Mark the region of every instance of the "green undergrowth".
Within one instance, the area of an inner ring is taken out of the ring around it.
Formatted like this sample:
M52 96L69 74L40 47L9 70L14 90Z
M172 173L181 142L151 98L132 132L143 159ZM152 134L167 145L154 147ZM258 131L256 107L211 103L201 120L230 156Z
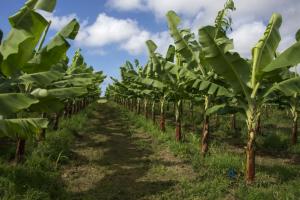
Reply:
M68 119L61 119L60 124L60 129L57 131L47 130L46 138L43 142L39 142L35 139L28 140L26 144L26 154L25 161L19 165L15 166L12 161L8 161L8 159L13 157L15 147L15 143L2 147L3 151L0 156L0 199L5 200L36 200L59 199L67 199L67 194L64 188L64 184L60 177L60 172L59 170L62 165L68 163L71 154L70 150L72 143L73 145L75 135L83 129L85 124L87 121L87 117L95 105L94 103L86 109Z
M284 159L280 157L272 157L272 155L260 155L257 157L256 168L257 171L255 184L250 186L245 184L244 178L245 164L244 166L245 156L243 146L240 145L245 143L245 134L239 133L239 134L230 132L226 124L222 124L222 119L220 119L221 125L213 130L213 138L211 138L208 155L204 158L200 156L199 147L200 134L184 131L184 141L180 143L175 141L175 131L173 127L168 126L166 132L162 133L156 124L154 125L150 120L146 120L145 117L128 111L113 103L113 105L122 110L134 127L136 132L145 132L151 135L154 141L167 148L175 155L190 164L196 173L195 181L191 181L181 182L179 188L173 189L181 191L176 193L176 198L173 192L161 194L161 199L209 199L213 200L218 199L259 200L257 199L272 200L295 200L300 198L300 191L299 187L300 179L300 168L299 163L292 163L290 159ZM272 131L265 127L275 122L270 120L264 120L265 126L263 130L265 134L258 137L258 148L262 148L263 151L269 151L294 153L299 155L299 145L292 147L288 146L287 138L284 134L280 134L280 130L273 134L266 131ZM240 131L246 131L245 127L240 127ZM288 126L286 124L281 126Z

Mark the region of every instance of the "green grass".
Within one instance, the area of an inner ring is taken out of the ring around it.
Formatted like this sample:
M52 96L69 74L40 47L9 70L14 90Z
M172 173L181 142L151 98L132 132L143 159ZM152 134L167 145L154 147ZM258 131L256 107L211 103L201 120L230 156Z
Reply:
M184 130L185 136L185 140L181 143L175 142L175 131L173 127L168 126L166 133L162 133L150 120L147 120L143 117L127 111L117 105L115 105L125 113L131 123L135 125L135 129L150 134L155 141L161 145L169 148L173 154L189 163L197 174L196 181L190 182L181 182L179 192L175 199L237 199L254 200L258 199L271 200L287 200L285 199L295 200L300 198L300 191L299 187L300 179L300 165L290 163L284 158L275 156L279 154L287 155L294 154L299 155L300 146L299 144L293 147L290 146L288 128L290 122L288 117L278 120L271 117L262 118L263 130L263 135L259 136L257 140L257 147L262 156L257 157L256 167L257 171L255 184L250 186L245 184L244 177L244 163L245 157L243 147L240 146L246 143L246 129L240 116L237 121L241 132L237 133L230 132L227 117L220 117L219 122L221 125L217 128L213 126L213 139L210 141L209 154L205 159L201 157L199 151L199 144L200 134L193 133L188 130ZM177 192L173 190L162 194L161 199L174 199L174 192ZM280 111L272 111L272 116L281 116L285 114ZM229 171L234 171L235 177L229 177ZM278 127L283 127L277 130L269 128L275 125ZM187 119L184 123L188 123Z
M35 139L28 140L26 144L26 157L24 163L15 166L12 162L7 162L14 156L15 146L14 142L5 148L5 152L2 152L0 156L0 199L7 200L33 200L62 199L66 199L68 196L64 188L64 184L60 177L60 173L59 169L62 164L67 163L71 154L70 148L74 141L74 134L83 129L86 122L88 113L93 109L90 106L89 108L81 112L69 119L62 119L60 125L61 129L58 131L47 130L47 133L45 141L39 142Z

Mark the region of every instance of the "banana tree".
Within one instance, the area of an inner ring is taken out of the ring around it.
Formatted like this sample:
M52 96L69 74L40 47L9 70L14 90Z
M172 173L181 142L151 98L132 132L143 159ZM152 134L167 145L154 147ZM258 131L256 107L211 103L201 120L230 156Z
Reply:
M17 107L18 105L18 101L25 103L24 95L29 95L29 91L18 84L18 78L27 62L30 60L37 45L42 35L48 24L48 23L36 10L42 10L52 12L57 1L43 0L31 0L26 2L24 6L14 15L9 18L9 21L12 28L3 42L0 47L0 53L2 58L0 64L1 86L8 86L9 90L7 91L7 87L1 87L2 105L4 105L9 109L7 98L13 95L17 95L18 98L14 101ZM28 114L23 109L21 112L14 111L2 117L6 119L1 119L1 135L9 135L18 139L17 140L16 161L18 162L23 158L25 150L25 139L35 135L39 129L46 128L48 123L46 119L36 119L28 118ZM26 109L33 104L27 101ZM35 103L40 102L35 99Z
M231 97L233 96L230 90L226 87L224 82L220 76L217 76L213 69L207 62L203 54L203 49L199 43L195 38L195 35L191 33L189 29L178 29L181 20L174 11L169 11L166 16L167 16L168 25L170 33L174 41L176 48L176 58L177 64L186 75L186 89L190 95L192 92L194 97L200 96L204 101L204 107L202 137L200 145L201 153L205 156L208 150L208 141L210 133L209 124L209 117L225 106L224 102L220 105L214 105L218 102L217 98L224 96ZM217 35L230 27L230 22L229 18L226 18L228 11L236 9L235 8L232 0L228 0L225 5L224 9L220 11L216 19L217 32L214 34Z
M248 140L246 148L246 179L247 183L253 183L255 176L255 145L256 133L255 129L258 119L261 114L261 110L274 88L279 88L294 92L299 90L299 77L293 78L281 82L277 82L273 77L278 74L278 70L285 67L292 66L300 62L300 57L299 52L300 42L296 43L276 57L276 52L280 39L279 29L282 22L281 14L274 13L271 17L263 36L252 50L252 58L249 63L246 59L241 58L239 54L232 51L233 43L226 35L226 32L222 31L220 32L216 26L206 26L199 29L199 39L202 46L206 62L213 68L216 73L223 77L227 83L231 86L236 95L239 104L243 109L246 118L246 122L248 130Z

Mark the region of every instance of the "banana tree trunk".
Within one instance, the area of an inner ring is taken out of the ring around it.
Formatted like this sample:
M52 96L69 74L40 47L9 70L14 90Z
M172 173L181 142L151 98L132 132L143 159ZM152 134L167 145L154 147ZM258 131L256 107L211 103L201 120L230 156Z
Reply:
M58 130L59 126L60 113L55 113L55 119L53 128L55 131Z
M205 157L208 151L208 143L210 131L209 124L209 116L205 114L207 110L209 105L209 97L207 96L205 96L204 112L204 116L202 132L202 136L200 148L201 148L201 153L203 157Z
M237 115L233 114L231 116L231 124L230 128L231 126L231 131L236 131L237 127L236 129L236 116Z
M261 118L259 115L256 126L255 131L256 134L261 134Z
M292 135L292 145L296 145L297 143L297 134L298 136L297 131L298 127L297 126L297 118L293 120Z
M163 97L160 102L160 129L163 133L164 132L166 131L165 124L165 111L164 107L165 101Z
M250 108L247 113L247 118L248 136L248 140L246 148L246 182L249 184L253 183L255 179L255 148L256 130L257 130L256 127L258 122L259 116L256 109L252 108Z
M204 119L202 132L201 147L201 153L203 156L207 156L206 155L208 151L208 147L209 133L210 129L209 131L209 116L205 116Z
M15 161L17 165L19 163L24 159L25 153L25 148L26 140L19 138L18 137L17 144L15 157Z
M191 100L190 105L190 118L192 125L192 130L194 133L196 129L195 125L194 114L194 104Z
M253 183L255 178L255 130L253 129L248 131L248 140L246 150L246 182L249 184Z
M155 102L153 99L151 109L151 116L153 124L155 124Z
M140 103L140 99L138 97L137 104L137 114L140 114L141 107Z
M293 99L292 97L291 104L292 102L291 107L291 111L293 119L292 131L291 142L292 145L296 145L297 143L297 138L298 132L297 134L298 130L297 130L298 128L297 123L298 119L297 102L297 98L295 97L297 97L296 95Z
M144 101L144 114L146 119L148 119L148 115L149 117L148 112L148 101L146 98Z
M46 137L46 129L42 129L40 135L39 139L40 141L44 141ZM42 113L42 116L40 117L45 118L46 117L46 113Z
M181 141L182 137L182 133L181 120L181 116L182 112L181 114L182 108L181 110L182 102L183 101L179 100L175 103L176 106L175 107L176 127L176 140L177 142Z

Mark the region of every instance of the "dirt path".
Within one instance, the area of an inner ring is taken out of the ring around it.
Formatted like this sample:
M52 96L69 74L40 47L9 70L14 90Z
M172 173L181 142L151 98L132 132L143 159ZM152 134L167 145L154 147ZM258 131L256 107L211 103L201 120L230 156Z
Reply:
M191 181L194 177L191 167L176 158L166 149L157 145L147 134L141 133L137 133L133 128L129 126L127 121L121 113L114 107L108 104L100 104L89 117L91 121L83 133L80 132L73 149L74 155L70 164L64 167L62 176L66 183L67 190L70 194L70 199L79 199L88 200L93 199L101 200L150 199L176 199L176 192L182 192L180 189L180 184L186 181Z

